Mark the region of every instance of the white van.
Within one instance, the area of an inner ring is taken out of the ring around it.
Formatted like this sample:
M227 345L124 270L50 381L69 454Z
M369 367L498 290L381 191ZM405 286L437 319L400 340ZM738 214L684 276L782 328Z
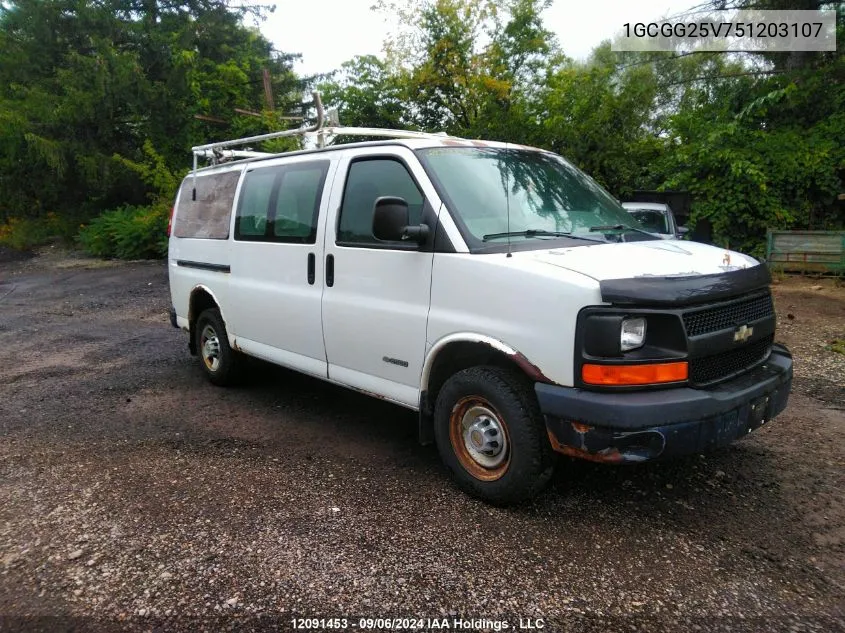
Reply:
M184 180L176 201L168 249L173 325L190 333L190 349L214 384L234 383L243 355L257 357L418 411L420 440L435 443L461 488L489 502L506 504L532 497L549 481L557 453L606 463L632 463L703 451L727 444L766 423L785 408L791 386L792 360L786 348L774 344L775 319L767 269L751 257L701 244L660 240L644 232L614 198L583 173L555 154L532 148L434 135L369 130L370 134L397 138L267 156L245 151L246 159L199 169Z
M643 202L621 202L622 207L637 220L640 226L661 239L682 239L689 232L687 227L680 226L670 206L665 203Z

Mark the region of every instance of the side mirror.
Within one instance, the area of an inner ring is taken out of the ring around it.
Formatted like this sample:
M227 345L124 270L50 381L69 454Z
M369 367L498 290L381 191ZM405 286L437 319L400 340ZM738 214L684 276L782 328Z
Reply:
M376 199L373 218L373 235L380 241L411 241L421 244L425 242L429 233L429 227L424 224L409 226L409 211L407 202L403 198L386 196Z
M679 239L683 239L689 232L689 228L684 226L678 226L677 229L677 235Z

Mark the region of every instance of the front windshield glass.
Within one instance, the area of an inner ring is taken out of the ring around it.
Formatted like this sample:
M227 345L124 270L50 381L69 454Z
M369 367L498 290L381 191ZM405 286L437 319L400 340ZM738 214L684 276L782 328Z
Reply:
M649 209L630 209L629 212L631 216L635 218L644 229L650 232L662 234L670 234L666 215L659 210Z
M638 227L636 222L613 197L588 176L558 156L537 151L497 148L438 147L420 150L419 154L439 183L448 200L449 207L476 239L484 241L505 240L509 232L513 239L549 239L555 237L547 233L567 233L578 234L602 241L602 233L590 229L617 227Z

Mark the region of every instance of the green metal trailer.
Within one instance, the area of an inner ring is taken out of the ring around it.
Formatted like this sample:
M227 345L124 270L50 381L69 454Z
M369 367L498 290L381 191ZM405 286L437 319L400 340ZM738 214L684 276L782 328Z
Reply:
M767 235L767 262L771 268L788 272L845 273L845 231L780 231L768 230Z

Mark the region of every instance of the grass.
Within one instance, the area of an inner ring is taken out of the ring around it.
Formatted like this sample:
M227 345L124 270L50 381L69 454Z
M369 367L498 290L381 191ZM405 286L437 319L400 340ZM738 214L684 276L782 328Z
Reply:
M835 339L829 343L826 347L828 350L836 353L845 355L845 339Z

